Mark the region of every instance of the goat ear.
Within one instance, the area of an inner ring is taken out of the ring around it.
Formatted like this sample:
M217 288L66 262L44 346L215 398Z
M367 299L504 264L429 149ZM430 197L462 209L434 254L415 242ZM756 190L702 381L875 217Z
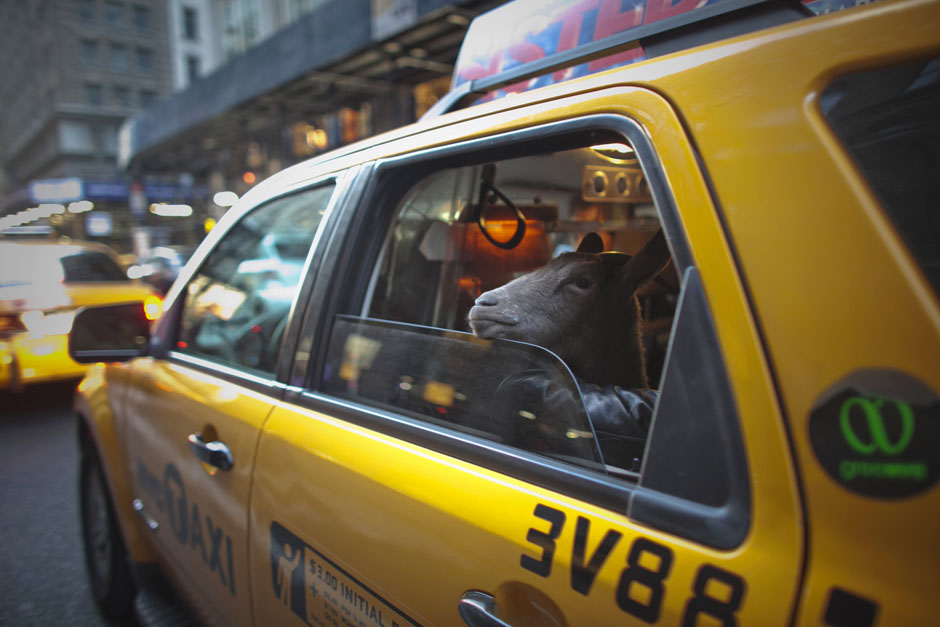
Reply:
M635 289L652 279L664 269L671 259L671 256L663 230L659 229L644 245L638 253L631 258L622 271L622 277L624 281L630 283Z
M581 253L587 253L596 254L604 251L604 244L600 235L594 232L589 232L581 241L576 252Z

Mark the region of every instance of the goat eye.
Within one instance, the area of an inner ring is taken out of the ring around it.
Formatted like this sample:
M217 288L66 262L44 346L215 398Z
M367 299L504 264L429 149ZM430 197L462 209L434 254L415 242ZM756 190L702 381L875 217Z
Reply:
M591 287L593 283L589 278L583 277L579 277L575 282L576 286L581 289L587 289Z

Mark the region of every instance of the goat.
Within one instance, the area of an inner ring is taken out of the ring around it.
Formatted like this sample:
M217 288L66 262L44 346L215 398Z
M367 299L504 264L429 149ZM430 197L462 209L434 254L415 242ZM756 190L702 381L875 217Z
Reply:
M636 291L664 269L671 258L663 231L659 230L635 256L603 251L603 242L597 234L591 233L582 240L576 252L564 253L540 268L479 296L467 315L472 334L485 339L502 338L527 342L550 350L561 358L579 380L602 386L616 385L626 389L649 388L639 327L639 306Z

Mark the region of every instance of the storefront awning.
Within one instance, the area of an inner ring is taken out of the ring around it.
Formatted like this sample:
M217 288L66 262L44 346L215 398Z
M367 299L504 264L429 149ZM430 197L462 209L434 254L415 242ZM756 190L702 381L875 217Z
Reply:
M156 103L125 122L119 139L120 165L130 170L150 173L210 170L212 152L266 129L281 129L291 124L346 107L355 107L384 94L390 95L431 79L450 76L463 38L472 17L502 3L498 0L424 1L416 3L416 19L403 29L377 40L369 0L332 0L170 98Z

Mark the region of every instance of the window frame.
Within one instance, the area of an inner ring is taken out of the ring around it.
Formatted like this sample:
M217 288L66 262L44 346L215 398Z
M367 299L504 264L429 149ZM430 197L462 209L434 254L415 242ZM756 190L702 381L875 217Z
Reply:
M185 58L186 75L187 83L191 83L199 79L200 75L200 66L201 64L199 55L194 54L188 54Z
M181 5L181 11L182 37L189 41L195 41L199 39L198 16L197 8L191 6Z
M109 42L108 67L111 72L127 72L130 67L130 60L128 48L125 44L116 42Z
M138 73L150 75L153 74L154 68L154 54L153 49L145 46L137 46L135 51L136 69Z
M634 496L641 494L645 505L656 504L657 518L630 517L636 522L664 529L662 514L674 511L677 520L667 520L670 532L720 549L740 545L750 526L750 477L742 440L740 445L744 466L744 520L730 536L723 529L715 536L709 527L692 519L706 514L707 507L616 478L389 411L327 395L319 389L334 317L338 314L359 315L392 220L400 207L397 202L385 202L391 197L398 201L413 184L431 174L425 166L433 160L434 170L536 154L540 147L567 137L577 138L583 147L591 132L617 133L631 142L650 187L680 278L693 266L691 251L661 163L648 135L638 121L624 115L600 113L417 151L376 161L363 191L363 201L353 205L325 247L327 261L319 271L329 278L317 283L297 350L313 351L309 362L292 370L287 401L522 480L628 516ZM731 508L710 508L719 520ZM741 428L736 406L731 408L739 437Z
M96 18L95 4L94 0L76 0L76 11L79 19L83 22L93 22Z
M112 97L116 106L123 108L129 108L132 106L131 101L131 92L129 87L125 85L112 85Z
M82 63L87 66L98 66L100 63L100 52L101 46L98 40L87 38L82 38L80 41L80 55Z
M153 18L151 8L146 6L138 5L133 5L132 10L132 18L135 28L139 32L146 32L152 30Z
M196 252L178 279L177 286L168 296L165 306L165 312L152 335L150 354L156 358L184 365L261 393L279 398L283 396L287 377L293 362L298 328L304 318L314 278L323 258L325 243L334 228L337 217L343 213L342 208L350 182L357 175L353 169L345 173L332 174L305 181L297 185L277 189L272 193L232 212L231 221L216 227ZM185 309L188 285L200 272L207 258L227 234L248 215L283 198L296 195L329 185L333 185L333 191L327 204L323 218L312 241L290 309L280 351L272 374L266 375L173 350L180 332L183 310Z
M104 7L105 13L105 20L108 26L122 26L124 21L125 6L123 3L112 0L106 0Z
M85 104L96 106L104 105L104 86L100 83L94 83L86 82L84 85Z

